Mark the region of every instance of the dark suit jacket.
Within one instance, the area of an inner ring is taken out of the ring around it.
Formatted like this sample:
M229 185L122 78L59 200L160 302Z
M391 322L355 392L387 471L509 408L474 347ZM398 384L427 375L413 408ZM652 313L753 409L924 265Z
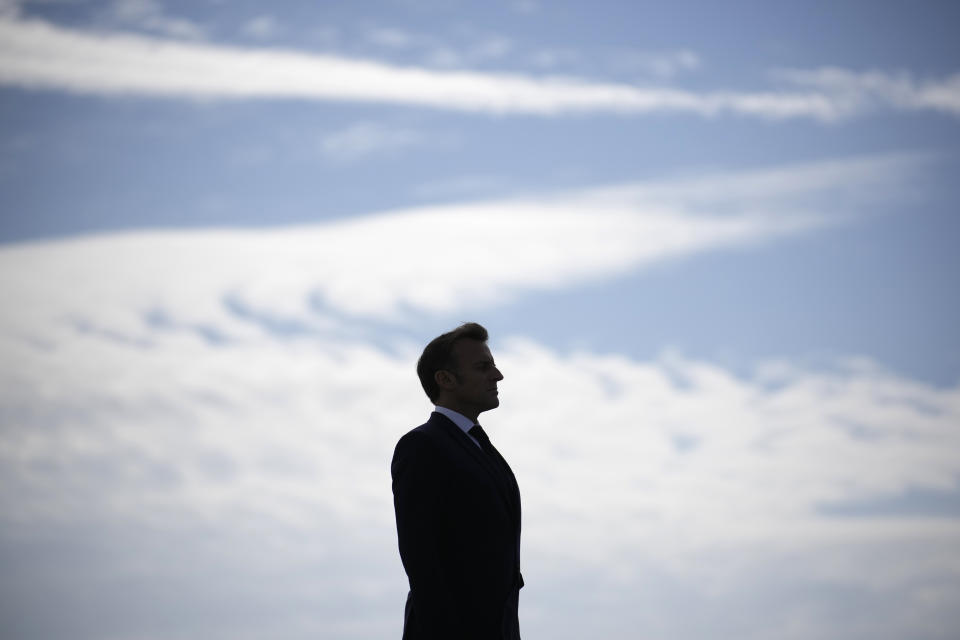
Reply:
M519 640L517 603L519 589L523 584L519 569L520 535L520 495L515 477L501 456L502 470L473 440L445 416L434 411L427 422L404 435L397 444L391 467L400 555L411 585L405 612L403 640Z

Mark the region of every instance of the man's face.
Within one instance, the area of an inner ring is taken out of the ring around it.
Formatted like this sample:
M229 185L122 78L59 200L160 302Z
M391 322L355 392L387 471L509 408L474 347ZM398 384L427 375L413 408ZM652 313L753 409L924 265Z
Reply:
M477 414L499 406L497 383L504 377L496 367L489 348L485 343L471 339L461 339L456 342L453 349L453 354L456 364L456 383L449 393L466 415Z

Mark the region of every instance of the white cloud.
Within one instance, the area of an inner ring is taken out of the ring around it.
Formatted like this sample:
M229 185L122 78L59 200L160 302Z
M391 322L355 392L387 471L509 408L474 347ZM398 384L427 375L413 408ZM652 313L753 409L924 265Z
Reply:
M513 44L508 38L501 36L483 36L475 33L469 28L461 29L461 38L455 47L436 37L393 27L376 26L367 28L362 36L365 41L379 48L417 52L428 67L451 68L480 64L493 60L501 59L512 50Z
M0 0L0 19L14 19L20 17L22 1L18 0Z
M654 548L659 563L697 572L694 555L705 550L758 543L774 550L803 549L851 537L866 541L907 538L939 529L933 521L877 517L872 530L859 521L821 516L817 508L824 503L867 500L896 495L912 487L957 491L960 438L952 426L960 416L960 387L936 389L873 367L846 366L835 372L810 371L797 367L776 388L737 378L721 368L666 353L657 363L638 363L619 356L599 357L585 352L564 357L527 340L517 340L499 357L507 376L502 386L517 393L518 406L504 398L509 420L496 413L484 421L499 432L526 473L526 492L536 496L527 512L545 526L530 534L532 546L547 554L584 555L613 569L617 560L638 548ZM872 574L846 578L861 585L881 579ZM588 536L571 552L569 536ZM960 529L960 523L943 523L942 534ZM511 422L524 425L522 432L510 429ZM585 433L576 425L591 425Z
M588 198L638 205L642 203L658 203L694 212L729 212L748 207L764 210L780 210L785 206L794 210L818 210L835 222L850 218L851 212L878 207L891 199L915 199L921 196L922 187L917 181L937 158L929 154L917 153L899 153L767 168L737 173L704 174L695 177L687 176L647 183L589 189L584 192Z
M552 68L561 65L569 65L574 64L580 61L582 56L579 52L571 49L559 49L552 48L537 50L531 54L530 59L533 65L540 68Z
M321 141L321 152L328 158L336 162L351 162L371 154L395 152L405 148L425 144L429 138L422 133L411 129L390 127L372 122L358 122L342 130L325 135Z
M701 64L700 58L695 52L688 50L677 50L679 51L659 52L635 51L621 52L614 57L613 62L616 67L626 70L635 70L661 78L671 78L681 73L698 69Z
M452 69L463 65L465 59L462 53L448 46L435 46L426 53L425 62L429 67Z
M171 37L192 40L199 40L205 37L204 29L191 21L166 15L161 3L154 0L114 0L112 7L112 17L122 24L130 25Z
M376 27L368 30L365 36L368 41L377 45L392 48L398 48L402 49L412 46L418 39L407 31L401 29L390 27Z
M270 15L259 15L249 20L242 26L241 31L244 35L260 40L268 40L277 37L282 31L280 24L274 16Z
M539 13L542 8L540 4L537 0L516 0L511 4L511 8L518 13L525 14L532 14Z
M480 61L491 59L500 59L507 55L514 47L511 40L502 36L495 36L486 38L475 45L470 53L470 58Z
M333 48L341 41L341 32L335 27L329 25L309 28L308 32L320 47Z
M24 309L17 332L30 332L40 313L63 321L102 307L92 301L125 300L122 315L91 318L95 325L129 336L141 335L144 314L178 296L178 281L191 280L198 299L171 310L177 323L214 327L226 337L247 337L253 328L224 305L220 292L229 291L234 300L254 309L282 309L289 321L314 329L318 318L311 308L319 303L346 314L393 320L401 319L406 311L447 312L466 306L501 304L526 291L560 288L590 282L706 251L743 246L847 220L877 199L902 198L900 181L907 181L926 165L913 156L864 159L654 183L410 209L308 227L263 231L112 235L66 241L29 254L35 273L29 288L12 275L23 268L14 251L5 255L1 290L11 306ZM366 134L349 132L330 149L342 155L372 148ZM65 279L78 280L83 285L63 292L58 283ZM178 269L181 276L150 285L169 269ZM159 257L177 255L173 266ZM209 264L209 253L219 255L216 264ZM0 318L0 327L16 318ZM122 276L113 275L122 262Z
M412 370L421 345L369 327L403 325L405 312L453 311L482 320L483 310L525 290L588 282L704 251L774 240L898 197L926 160L900 155L395 212L307 227L251 231L210 230L118 234L7 246L0 254L0 550L6 558L7 594L37 637L58 635L43 625L58 623L80 640L102 637L385 637L399 632L405 587L394 539L388 469L393 443L430 410ZM632 640L639 632L685 640L732 628L743 638L935 638L960 605L957 519L884 513L865 519L828 515L821 506L895 498L910 490L954 492L960 468L960 387L937 388L853 358L822 371L787 362L764 363L751 378L667 351L652 361L584 352L562 354L528 336L494 335L492 347L505 374L501 407L483 420L519 476L524 498L524 589L520 607L525 635L568 640L600 631L605 639Z
M88 331L58 331L47 322L28 343L5 331L0 338L0 515L0 548L7 558L8 596L27 603L46 593L53 614L21 609L21 618L37 626L51 614L69 627L74 617L109 608L117 614L84 626L88 636L213 637L383 637L399 630L404 595L403 574L395 552L388 469L392 446L402 432L420 422L430 409L412 373L419 345L398 341L385 351L350 337L262 338L210 345L182 328L154 326L147 346ZM956 490L960 388L939 389L872 367L848 366L832 373L780 365L777 381L741 379L714 365L669 354L650 362L583 352L563 356L528 338L493 336L493 349L505 374L501 407L483 421L517 473L525 497L523 625L528 635L572 640L600 624L605 638L626 640L658 627L664 637L697 638L717 627L742 626L742 637L815 637L819 638L940 637L914 627L917 618L947 625L958 602L957 519L913 517L839 518L818 513L818 504L896 495L911 487ZM143 293L165 299L165 310L184 309L207 293L173 269L159 271ZM167 246L119 242L88 254L113 264L123 252L169 267L178 255ZM38 245L17 253L25 286L37 286L32 265L58 258ZM88 301L90 316L129 302L107 298ZM832 616L829 602L839 594L843 607L839 620ZM229 615L196 615L228 602ZM57 290L67 297L77 281L60 280ZM207 243L209 262L218 262L217 246Z
M960 114L960 74L955 74L943 79L918 80L907 72L891 73L880 71L855 72L844 69L829 67L813 70L783 70L774 75L792 83L829 92L850 111L866 108L880 108L888 106L906 110L937 110L955 115Z
M428 198L447 198L468 195L496 192L502 193L509 188L510 181L503 176L482 174L460 176L450 179L427 182L413 187L411 192L419 197Z
M674 89L591 82L566 78L541 78L515 74L428 70L346 58L271 49L251 49L163 40L126 34L97 35L40 22L0 19L0 84L87 93L233 99L277 99L292 98L401 104L480 113L554 115L566 113L605 112L632 114L682 112L703 116L737 114L776 119L802 117L830 121L856 114L862 105L844 93L817 87L801 91L719 92L703 93ZM885 90L877 93L886 107L939 109L953 113L959 87L954 77L917 86L908 83L909 95L895 97Z
M835 211L857 211L873 200L899 197L898 183L924 167L916 157L867 159L409 211L292 229L145 232L6 246L0 255L0 550L7 559L5 598L37 638L67 627L78 640L102 637L333 637L380 638L399 633L405 587L394 539L388 467L394 442L430 410L412 370L421 344L375 331L363 318L403 320L397 310L454 311L482 320L483 310L518 291L594 280L684 255L763 241L823 223ZM938 388L851 358L826 371L786 362L765 363L752 378L667 351L653 361L584 352L562 354L528 336L493 335L492 348L505 374L500 408L483 421L519 476L524 498L524 588L520 607L525 635L568 640L597 631L612 640L646 635L690 640L727 629L744 638L934 638L955 620L960 597L957 519L882 513L866 519L825 514L821 506L896 497L911 489L954 492L960 468L960 387Z

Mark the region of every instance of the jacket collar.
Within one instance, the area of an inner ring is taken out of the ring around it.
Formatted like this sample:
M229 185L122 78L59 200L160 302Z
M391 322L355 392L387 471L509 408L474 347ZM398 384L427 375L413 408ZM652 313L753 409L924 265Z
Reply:
M494 462L489 455L482 450L472 438L459 428L451 419L439 412L433 412L429 422L435 424L451 437L473 457L492 477L508 507L508 511L512 518L516 518L515 507L517 498L510 495L515 492L512 478L506 477L497 469ZM512 471L506 470L512 477Z

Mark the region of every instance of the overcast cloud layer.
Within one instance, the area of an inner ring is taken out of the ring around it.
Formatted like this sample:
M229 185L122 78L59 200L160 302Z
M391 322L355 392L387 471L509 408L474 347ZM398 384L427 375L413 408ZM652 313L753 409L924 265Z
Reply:
M814 372L772 362L750 380L741 380L715 366L669 355L651 363L582 353L562 357L531 341L506 338L493 344L505 374L503 406L483 419L519 475L525 498L525 571L537 579L524 593L524 625L530 635L572 639L596 629L620 639L656 621L663 636L698 637L717 627L749 637L777 637L895 638L919 631L926 637L949 637L955 623L957 523L928 514L832 512L826 508L888 500L911 490L949 490L960 468L955 425L960 417L960 389L937 389L889 374L867 362L839 363L834 372ZM404 585L394 546L387 465L393 440L430 410L412 375L413 345L398 345L396 356L347 340L265 338L238 345L212 345L188 333L157 329L150 347L79 329L70 343L4 346L4 359L20 366L3 371L3 543L6 551L5 612L30 637L56 636L69 627L74 638L136 637L152 630L173 637L374 637L397 635ZM847 614L877 608L890 611L880 622ZM562 605L586 587L592 595L574 609ZM681 613L695 606L702 619L684 622ZM48 605L64 613L53 619L42 614Z
M371 343L365 321L408 329L425 314L449 311L471 314L537 288L561 289L672 260L694 260L705 252L737 250L861 221L871 198L894 199L924 159L905 156L860 159L763 171L381 214L337 223L264 231L142 232L10 246L0 251L0 294L7 303L0 346L0 507L5 568L0 613L21 637L373 638L398 636L405 585L395 549L388 468L393 442L430 411L412 371L420 345L401 337ZM960 468L960 387L938 388L886 371L866 358L839 359L821 371L782 361L761 362L748 378L667 350L653 362L587 352L560 353L528 336L494 336L492 347L504 374L502 406L483 420L517 472L525 500L524 572L536 577L523 592L524 630L531 637L628 639L641 627L654 637L853 638L951 637L958 620L957 522L934 511L904 512L902 498L913 491L935 496L953 491ZM403 259L379 260L402 239ZM417 250L427 240L451 254Z

